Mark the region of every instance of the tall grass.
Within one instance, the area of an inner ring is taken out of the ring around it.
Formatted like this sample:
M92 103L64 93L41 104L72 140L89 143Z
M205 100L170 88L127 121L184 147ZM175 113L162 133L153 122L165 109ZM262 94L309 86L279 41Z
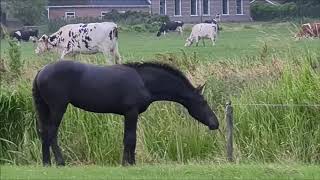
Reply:
M191 77L208 78L205 96L209 103L218 114L221 124L221 131L225 129L223 108L225 100L231 99L235 105L235 153L237 161L245 161L250 160L268 162L275 162L285 160L320 163L320 122L319 107L297 107L247 106L243 104L259 103L266 104L320 104L320 93L319 54L306 53L306 55L295 56L295 61L282 62L284 67L280 68L271 61L265 61L261 64L249 65L242 67L228 63L202 64L194 55L190 57L185 54L180 57L171 55L158 55L165 61L171 61L187 73L191 73ZM223 135L216 132L210 132L207 128L193 120L182 106L175 103L165 102L158 102L151 105L147 111L140 116L138 130L137 158L140 163L150 163L170 161L184 162L193 161L224 161L225 141ZM121 116L91 113L69 106L61 125L59 133L59 140L67 161L71 164L84 164L115 165L119 164L122 154L123 121ZM31 82L22 78L15 84L2 83L0 87L0 138L1 147L0 154L2 163L7 162L14 164L32 164L41 162L40 143L35 131L35 112L32 105Z
M299 160L305 162L320 163L320 113L320 88L319 59L313 58L309 55L302 57L298 57L298 64L288 64L278 82L268 82L258 89L254 86L249 87L243 91L239 98L232 98L235 104L235 111L236 133L235 137L238 151L239 158L247 158L255 160L270 161L285 159L291 161ZM285 106L278 106L277 104L285 104Z

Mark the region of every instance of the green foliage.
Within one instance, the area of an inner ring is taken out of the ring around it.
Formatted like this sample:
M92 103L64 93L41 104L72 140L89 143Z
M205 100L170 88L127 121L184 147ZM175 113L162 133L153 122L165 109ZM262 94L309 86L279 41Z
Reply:
M8 10L12 13L14 17L18 18L25 25L34 25L39 24L40 21L45 17L46 17L46 12L45 7L47 4L47 0L22 0L24 1L18 0L7 0L7 2Z
M319 162L319 136L318 109L312 108L293 107L288 109L265 107L240 107L235 104L240 104L257 102L262 103L287 103L289 99L293 99L293 103L319 103L319 40L308 39L294 42L289 33L290 23L251 23L247 25L230 23L224 25L225 31L221 33L216 46L196 47L184 48L183 44L189 34L185 33L183 37L173 33L160 38L151 33L143 33L123 32L119 38L120 52L125 62L131 61L156 59L162 62L171 63L186 72L196 76L203 74L209 75L202 79L207 80L206 90L204 94L210 105L218 114L221 125L221 131L225 132L224 114L223 109L226 100L232 99L234 105L235 121L235 158L237 162L256 160L278 162ZM151 105L149 109L140 116L138 127L137 163L180 162L225 162L225 151L224 135L217 132L211 132L205 127L191 118L183 107L174 103L159 102ZM1 163L20 164L41 164L41 146L35 130L35 112L32 104L31 83L37 71L45 65L58 59L60 55L49 53L39 57L34 54L34 48L32 42L26 42L21 45L22 58L25 66L20 77L6 83L0 82L0 153ZM121 162L123 122L120 116L89 113L69 106L59 131L59 141L68 164L84 164L117 165ZM106 61L101 53L96 55L77 55L77 61L103 65ZM288 66L287 71L267 68L264 64L273 63L273 59L283 63ZM7 66L9 62L8 50L9 46L7 41L1 41L1 54ZM269 74L277 71L281 75L274 76ZM272 72L267 74L263 72Z
M251 15L253 19L258 21L275 20L291 19L299 17L304 17L319 18L320 16L320 1L316 0L284 0L281 2L285 4L273 5L265 3L257 2L256 2L251 5Z
M320 100L320 85L319 62L316 58L306 54L304 58L300 57L296 65L292 64L288 64L280 79L276 82L270 82L263 85L259 88L252 86L244 90L239 98L234 98L233 102L237 104L234 110L236 119L236 133L235 137L237 148L241 149L241 156L249 158L258 161L271 161L282 157L286 157L290 160L299 160L305 162L320 163L320 139L319 106L313 106L313 104L319 104ZM271 106L266 104L288 104L288 106ZM249 105L258 103L267 105ZM298 104L306 106L295 106Z
M150 13L146 12L127 11L124 13L120 13L114 10L105 15L103 18L103 19L107 21L111 21L122 24L130 25L145 24L145 23L149 24L155 22L165 22L169 20L168 16L152 15Z
M79 23L83 23L102 22L109 21L117 23L120 27L120 29L125 31L144 32L156 32L159 28L161 23L169 20L168 16L151 15L148 13L143 12L127 11L124 13L120 13L114 10L105 15L102 19L100 18L96 18L88 17L82 18L78 17L73 19L64 20L66 19L59 19L49 20L48 24L48 28L50 32L55 32L61 27L67 24Z
M9 48L9 58L10 60L9 65L10 71L16 75L20 75L21 68L22 66L21 55L21 51L20 47L17 43L17 41L13 40L9 40L8 42L10 47Z
M251 7L251 15L254 20L263 21L276 19L291 18L297 16L298 9L296 4L294 3L288 3L276 6L274 5L262 3L254 3Z
M264 162L275 162L290 158L291 161L319 163L320 159L319 152L320 135L318 130L320 126L317 121L320 117L316 107L296 107L280 108L265 106L250 107L240 104L264 103L287 104L314 104L320 102L320 86L319 63L314 55L305 58L303 54L297 64L289 64L279 79L274 79L266 84L252 84L244 87L240 94L232 97L235 108L235 148L236 159L241 161L252 160L258 160ZM138 131L138 141L137 156L139 162L157 162L170 161L185 162L197 160L207 160L214 161L224 156L225 146L224 136L218 133L209 133L206 127L195 122L180 104L160 102L152 104L147 111L140 116ZM89 113L70 106L60 127L59 140L68 163L74 163L95 164L104 165L108 164L115 165L120 162L122 151L123 124L120 116ZM22 81L18 87L14 87L7 85L2 86L0 93L0 112L0 118L2 126L0 131L2 148L1 153L2 161L18 164L31 164L35 162L40 163L40 144L35 132L35 117L31 95L31 82ZM222 101L216 101L218 95L226 97L231 92L226 85L227 81L213 79L208 81L205 96L209 103L217 110L221 125L221 131L225 130L223 107ZM193 68L186 64L180 64L188 70Z

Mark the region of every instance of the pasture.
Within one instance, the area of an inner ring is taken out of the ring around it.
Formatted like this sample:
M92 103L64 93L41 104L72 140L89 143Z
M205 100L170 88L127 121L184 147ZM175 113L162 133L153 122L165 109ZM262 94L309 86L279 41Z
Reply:
M120 167L83 166L60 168L52 167L54 168L47 168L31 166L6 166L2 167L1 179L76 179L140 179L144 180L155 179L163 180L170 179L185 179L190 180L199 179L203 180L208 179L212 180L227 179L262 179L320 179L319 166L298 165L260 164L236 164L238 165L230 164L208 164L204 165L198 164L189 164L185 165L177 164L156 164L154 165L130 167L126 168Z
M205 127L192 119L181 105L168 102L159 102L152 104L146 112L142 114L138 123L137 142L137 167L124 168L120 167L97 167L93 165L116 166L120 164L122 153L123 122L121 116L89 113L69 106L60 129L59 140L68 165L81 167L54 168L48 169L33 166L41 164L40 142L35 132L35 118L31 94L31 81L36 73L43 65L55 61L59 56L53 53L36 56L32 42L22 43L21 50L23 63L21 76L13 78L8 65L10 60L8 53L9 46L6 40L1 40L1 58L5 63L6 71L0 75L3 76L0 87L0 122L1 162L10 164L1 167L1 178L16 179L28 177L32 179L42 179L43 175L54 178L63 178L65 174L75 177L102 178L107 177L119 179L132 178L147 179L151 177L161 179L172 179L173 173L176 178L230 178L249 179L257 177L277 179L281 177L297 179L304 178L318 179L319 175L317 171L320 160L320 118L318 106L291 106L282 108L270 106L248 106L248 104L300 104L307 105L320 104L320 39L294 41L291 32L297 31L291 23L249 23L245 24L229 23L223 25L215 47L207 40L204 48L201 41L198 47L182 47L190 31L185 31L183 37L173 33L158 37L153 33L119 32L120 54L124 62L155 60L171 64L184 71L193 84L207 83L204 95L213 109L217 112L221 125L220 130L225 133L224 107L227 100L234 102L234 118L235 124L234 141L236 165L226 164L225 151L225 135L217 131L211 132ZM98 64L106 64L102 54L96 55L77 55L76 60ZM31 166L12 166L14 165L33 165ZM277 165L281 162L289 165ZM74 58L67 55L66 59ZM270 165L261 163L275 163Z
M266 42L270 52L279 55L286 55L289 50L298 54L307 50L310 51L316 51L319 47L319 42L317 41L303 40L298 42L293 40L292 33L297 31L296 27L289 23L280 23L276 24L268 23L254 23L246 24L232 23L228 24L223 24L223 29L218 37L217 46L212 47L210 41L206 39L206 47L203 47L202 42L200 42L198 47L194 46L188 48L183 46L190 33L190 28L187 28L182 37L175 33L170 33L165 36L156 37L156 33L121 32L119 35L119 46L121 55L125 61L133 61L150 60L155 59L155 54L168 53L180 54L182 49L190 54L197 53L197 57L202 61L207 62L229 59L238 60L245 57L258 55ZM28 43L24 42L22 48L23 58L27 63L48 58L48 56L42 57L35 56L33 43L29 42ZM5 55L9 44L3 39L1 42L1 50L2 56ZM94 58L97 60L103 59L101 54ZM50 59L57 59L60 57L55 55L56 56L50 56ZM93 57L82 55L84 59L93 58ZM66 59L71 59L73 58L67 55Z

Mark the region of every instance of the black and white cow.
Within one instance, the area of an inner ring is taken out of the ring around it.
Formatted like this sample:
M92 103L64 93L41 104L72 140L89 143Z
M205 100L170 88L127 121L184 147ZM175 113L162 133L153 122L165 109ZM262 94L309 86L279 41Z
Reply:
M107 57L113 56L111 58L115 59L115 63L120 64L121 59L118 50L118 31L117 24L110 22L101 22L103 23L76 24L72 24L66 25L62 27L56 32L49 36L44 35L39 39L37 47L35 51L37 55L53 49L61 54L61 59L63 59L65 55L70 54L78 54L76 53L91 54L101 52ZM113 63L110 58L111 65Z
M27 29L23 29L19 30L16 30L11 32L10 35L11 38L15 38L20 42L22 41L20 40L27 41L31 40L35 42L38 37L38 30L36 29L37 30Z
M167 21L169 22L164 22L161 26L157 34L158 37L161 36L162 32L165 35L166 32L173 31L178 31L181 35L183 31L182 25L183 27L184 23L185 22L179 21Z

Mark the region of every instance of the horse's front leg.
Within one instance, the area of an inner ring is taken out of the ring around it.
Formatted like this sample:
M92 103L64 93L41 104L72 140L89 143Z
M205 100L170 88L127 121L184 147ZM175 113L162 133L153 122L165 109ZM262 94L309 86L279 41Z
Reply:
M137 121L138 117L138 111L134 110L131 110L125 114L124 127L124 137L123 141L124 145L123 157L122 164L123 166L130 165L134 165L135 163L135 158L136 138Z

